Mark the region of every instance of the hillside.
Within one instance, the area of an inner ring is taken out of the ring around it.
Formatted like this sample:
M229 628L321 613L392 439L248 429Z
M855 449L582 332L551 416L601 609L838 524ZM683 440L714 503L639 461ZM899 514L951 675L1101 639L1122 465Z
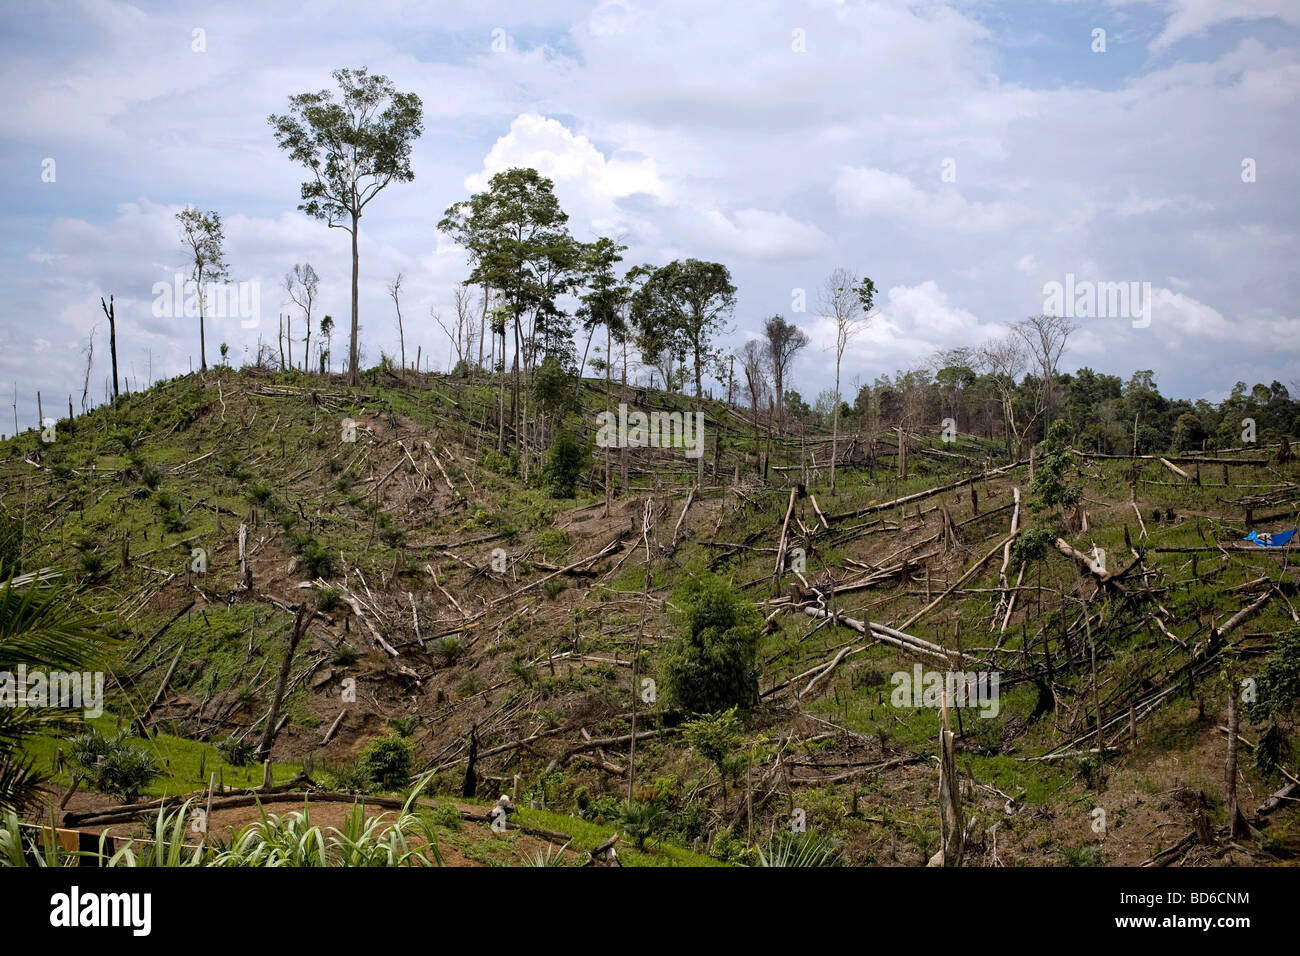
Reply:
M172 379L57 427L51 444L32 431L0 444L0 510L23 570L62 568L115 640L106 711L174 763L149 794L195 792L219 769L227 786L260 783L261 768L231 765L262 738L271 711L276 782L306 776L330 790L348 790L364 748L400 727L441 801L460 800L471 750L479 800L510 792L551 831L567 816L603 833L620 829L630 786L637 803L659 809L649 850L663 862L691 862L685 851L746 864L799 820L852 864L923 865L941 848L938 700L896 703L897 676L954 670L997 675L996 700L950 713L966 865L1220 865L1295 862L1297 804L1269 798L1294 780L1285 720L1243 707L1238 801L1256 833L1230 838L1224 787L1228 688L1250 678L1268 689L1297 644L1295 549L1241 544L1247 531L1294 528L1300 508L1300 466L1264 445L1195 458L1116 458L1065 451L1049 463L1083 492L1060 542L1030 492L1030 461L1009 461L1000 443L923 428L904 434L904 478L896 430L842 435L835 490L829 481L830 436L804 425L769 438L743 407L711 402L704 486L695 488L695 462L674 448L632 448L608 513L594 422L605 405L604 382L585 379L567 425L590 455L573 499L555 499L497 449L496 393L490 381L373 371L358 390L325 376L223 369ZM686 713L661 701L665 658L682 625L684 584L711 575L727 581L761 616L759 699L719 762L685 743ZM644 410L690 408L681 396L637 388L623 398ZM303 623L279 708L272 697L300 607ZM82 791L66 807L82 814L107 798ZM1267 734L1281 768L1251 760ZM51 804L71 780L52 766ZM763 479L755 444L775 447ZM458 851L455 862L494 862L490 854ZM60 743L50 738L35 753L48 764Z

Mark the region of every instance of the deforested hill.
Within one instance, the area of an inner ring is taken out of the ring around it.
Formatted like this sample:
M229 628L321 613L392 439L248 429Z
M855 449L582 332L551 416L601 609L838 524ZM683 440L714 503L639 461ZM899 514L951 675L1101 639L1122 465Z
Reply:
M342 378L221 368L160 383L74 420L0 443L0 547L6 573L55 568L111 641L105 714L91 722L108 736L119 726L159 764L138 792L157 797L202 791L217 771L225 787L262 782L265 757L275 783L320 793L399 792L427 771L426 795L478 806L509 793L531 838L620 833L636 859L651 863L807 861L886 865L1224 865L1295 861L1300 637L1294 545L1266 547L1242 538L1296 527L1300 478L1286 435L1198 453L1100 454L1061 425L1026 452L946 426L846 417L836 442L810 412L777 420L720 399L707 402L702 442L692 446L691 399L647 388L619 389L608 409L604 380L571 381L533 398L543 413L516 442L494 378L370 371L351 389ZM50 774L47 803L87 826L118 801L86 779L69 800L68 737L49 734L28 744L31 757ZM487 822L443 835L467 863L493 861ZM666 429L641 448L634 411Z

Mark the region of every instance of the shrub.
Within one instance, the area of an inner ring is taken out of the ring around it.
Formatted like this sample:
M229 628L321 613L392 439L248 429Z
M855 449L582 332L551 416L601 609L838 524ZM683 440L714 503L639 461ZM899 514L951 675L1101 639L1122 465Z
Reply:
M341 643L333 650L332 657L332 661L335 665L342 666L347 666L357 661L362 656L360 651L352 645L347 643Z
M362 765L371 782L384 790L400 790L409 785L413 770L414 749L412 742L395 733L391 733L370 742L360 756Z
M449 636L433 641L433 650L435 654L442 658L443 662L448 665L452 664L464 654L465 646L461 640L453 636Z
M357 759L340 764L326 766L322 772L322 780L329 788L338 790L360 792L368 792L372 784L368 770L363 760Z
M106 736L93 727L71 739L68 758L78 774L91 782L97 789L118 796L125 802L130 802L162 772L153 755L140 748L132 747L128 742L131 736L128 730Z
M663 807L653 802L632 801L623 812L623 829L626 835L634 839L638 850L644 851L646 842L650 838L659 836L666 822L667 815Z
M547 494L553 498L572 498L575 493L577 479L586 465L587 450L577 442L567 430L561 429L557 433L544 465L543 477Z
M1045 440L1038 446L1042 456L1036 468L1033 480L1030 484L1031 509L1035 512L1054 511L1053 518L1060 520L1054 509L1070 510L1076 507L1082 499L1082 489L1080 485L1067 483L1065 479L1068 472L1073 469L1074 463L1068 447L1069 427L1064 419L1057 419L1048 430Z
M232 766L239 767L246 766L252 763L256 752L256 746L250 741L242 741L233 737L229 737L216 744L217 749L225 761Z
M335 570L335 562L333 554L328 548L315 541L311 540L303 546L299 556L300 566L304 572L314 578L319 577L323 578L331 576Z
M318 610L328 613L338 609L343 603L340 589L331 587L324 587L317 589L315 596L315 602Z
M248 490L248 496L253 503L260 505L266 505L272 498L274 494L274 487L265 481L253 483Z
M681 609L678 624L679 634L667 647L663 664L664 684L671 702L689 713L713 713L735 707L745 711L758 701L757 649L761 630L760 616L730 585L712 575L706 574L687 580L674 594L674 604Z
M420 718L418 714L403 717L399 716L390 717L388 721L388 725L391 731L401 738L410 738L419 727L420 723Z
M394 522L386 513L381 519L381 526L380 537L384 544L390 548L397 549L405 542L406 530Z
M162 520L163 527L167 532L178 533L185 531L189 528L189 517L177 507L164 513Z
M1264 660L1259 674L1255 699L1244 708L1251 721L1263 727L1254 755L1255 766L1264 776L1273 777L1288 760L1293 749L1290 736L1299 722L1296 717L1297 706L1300 702L1300 629L1294 628L1277 636L1274 649ZM1229 693L1239 693L1239 687L1229 685Z

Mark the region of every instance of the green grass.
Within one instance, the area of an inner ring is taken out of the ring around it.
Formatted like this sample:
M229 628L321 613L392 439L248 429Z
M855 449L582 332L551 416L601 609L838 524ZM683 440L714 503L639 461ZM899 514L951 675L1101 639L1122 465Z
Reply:
M236 768L225 763L215 746L158 732L147 739L133 738L130 746L150 750L164 768L164 773L141 792L141 799L179 795L206 788L209 779L199 779L199 764L206 759L205 773L219 772L226 787L241 788L261 786L263 770L260 764ZM57 750L63 745L62 738L46 735L32 739L26 751L46 771L52 770ZM272 763L273 780L276 784L289 782L301 774L301 765L297 763ZM106 714L84 722L107 734L116 730L115 715ZM65 788L71 784L71 775L66 771L52 776L52 783Z

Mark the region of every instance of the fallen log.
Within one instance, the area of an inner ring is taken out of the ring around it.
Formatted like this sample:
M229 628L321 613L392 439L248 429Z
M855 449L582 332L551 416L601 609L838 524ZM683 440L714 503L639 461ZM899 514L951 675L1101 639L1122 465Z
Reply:
M1009 546L1012 541L1016 538L1019 532L1016 530L978 561L953 584L927 605L900 624L898 628L902 629L912 625L939 604L955 590L967 581L990 559L999 551Z
M779 589L784 569L788 529L796 498L797 488L791 488L788 504L783 523L778 547L773 579L774 586Z
M917 501L980 481L1004 475L1010 471L1028 464L1028 460L1024 459L980 474L969 476L951 484L922 491L886 502L871 505L858 509L829 516L832 522L867 515Z

